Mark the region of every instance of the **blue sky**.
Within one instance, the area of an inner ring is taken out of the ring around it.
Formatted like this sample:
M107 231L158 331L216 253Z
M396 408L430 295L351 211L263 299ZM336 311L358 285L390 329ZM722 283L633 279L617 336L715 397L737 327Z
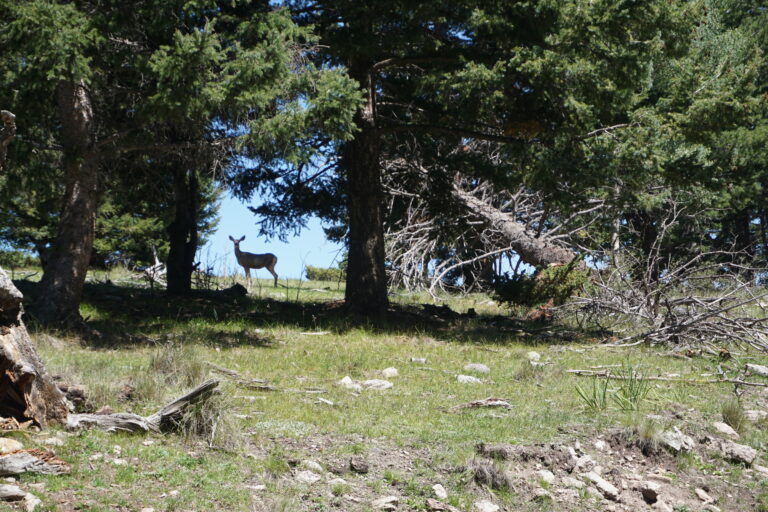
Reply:
M306 264L318 267L335 267L343 249L341 245L327 241L319 219L311 219L298 237L290 237L285 244L274 238L269 241L259 237L254 214L248 208L249 204L245 204L227 195L222 202L219 214L220 218L217 230L208 243L201 251L199 258L205 266L212 266L214 273L221 275L231 275L235 270L242 276L244 271L237 265L232 242L227 238L231 235L236 238L246 235L245 240L240 244L241 250L256 253L271 252L277 256L278 262L275 269L281 279L302 277L302 270ZM255 271L256 277L264 279L272 277L265 269Z

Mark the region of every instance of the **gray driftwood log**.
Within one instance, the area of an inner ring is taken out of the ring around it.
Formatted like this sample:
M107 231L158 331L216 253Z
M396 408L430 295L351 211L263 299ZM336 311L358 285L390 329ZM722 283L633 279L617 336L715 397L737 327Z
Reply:
M56 458L49 452L42 450L21 450L0 456L0 476L8 476L17 475L28 472L42 474L61 474L70 472L70 468L67 463Z
M68 402L46 371L29 336L22 319L22 295L4 271L0 267L0 417L13 418L20 421L32 420L42 428L50 422L64 423L70 410Z
M209 380L184 395L168 403L155 413L146 417L130 413L117 413L105 415L89 414L70 414L67 419L66 428L72 430L95 428L109 432L158 432L172 430L181 418L186 407L208 398L220 382L216 380Z

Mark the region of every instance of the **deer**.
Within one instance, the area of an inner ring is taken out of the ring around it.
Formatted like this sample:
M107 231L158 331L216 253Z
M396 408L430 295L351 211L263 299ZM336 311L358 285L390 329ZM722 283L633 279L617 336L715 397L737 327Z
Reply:
M237 261L244 269L249 290L251 285L250 269L257 269L266 268L274 277L274 286L278 287L278 275L274 269L277 262L277 258L273 253L257 254L241 251L239 245L245 238L244 235L238 240L229 235L229 239L234 243L234 250Z

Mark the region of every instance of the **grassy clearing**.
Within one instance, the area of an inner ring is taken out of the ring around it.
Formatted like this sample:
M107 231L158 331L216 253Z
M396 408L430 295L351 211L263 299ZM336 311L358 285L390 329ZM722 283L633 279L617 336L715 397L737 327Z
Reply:
M55 450L74 467L72 474L58 477L23 477L23 482L45 482L41 495L48 510L139 510L145 506L161 510L255 510L253 494L267 493L271 510L326 510L345 506L343 496L350 492L349 483L336 483L327 496L313 496L309 504L305 488L280 480L313 451L342 458L354 454L378 457L380 446L410 452L410 463L366 482L370 493L384 493L396 486L417 511L431 491L424 481L442 481L450 490L450 503L467 511L473 501L466 491L467 476L439 470L464 465L478 442L537 443L566 439L588 439L608 427L625 425L642 442L655 449L660 425L644 418L649 414L664 414L691 433L705 432L710 421L739 417L725 406L734 397L729 386L638 380L640 376L673 376L694 380L716 372L718 364L727 369L766 359L761 354L732 352L733 358L725 362L713 357L677 358L662 350L641 347L614 349L596 346L590 335L569 333L567 342L553 328L498 329L491 315L506 314L485 296L453 297L445 301L458 313L474 307L479 318L427 325L404 321L377 327L363 326L324 307L344 294L335 283L291 282L276 290L264 279L247 298L228 298L202 293L180 300L135 287L108 285L101 277L87 287L83 313L105 336L88 344L37 330L35 334L48 371L85 386L94 405L145 414L211 375L216 366L237 371L243 379L264 379L278 391L255 391L231 382L223 388L222 402L230 415L216 437L163 436L150 439L88 432L65 437L66 445ZM399 369L390 390L353 393L336 383L345 376L361 381L380 377L388 366ZM567 369L599 367L613 367L626 381L593 381L567 373ZM451 409L458 405L489 397L509 399L512 409ZM742 423L743 440L756 448L768 445L766 428ZM426 296L395 296L395 302L407 305L428 302ZM488 375L464 371L467 363L483 363L491 369ZM764 398L750 389L738 404L748 406ZM461 384L456 376L465 373L481 378L483 384ZM528 351L539 351L544 366L531 366ZM518 497L496 495L512 507ZM32 283L23 283L28 296L35 292ZM255 484L267 486L265 491L253 491ZM133 391L125 401L126 385ZM526 506L545 510L540 503ZM681 467L696 461L681 460Z

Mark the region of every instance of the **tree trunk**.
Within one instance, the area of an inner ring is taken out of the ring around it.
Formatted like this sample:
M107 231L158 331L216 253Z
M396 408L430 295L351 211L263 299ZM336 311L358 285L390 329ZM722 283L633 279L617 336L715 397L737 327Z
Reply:
M0 268L0 417L13 418L21 422L32 420L42 428L49 422L65 422L70 409L66 399L47 373L43 364L39 357L22 321L22 295L13 284L4 271Z
M525 226L515 220L512 216L500 211L469 193L458 188L454 188L454 194L474 213L503 233L509 245L518 255L523 262L538 268L546 267L552 264L569 264L577 255L570 249L551 242L545 236L537 237L535 231L527 230Z
M78 310L94 240L98 193L99 163L94 151L94 119L91 99L86 85L82 81L78 83L61 82L57 90L57 112L62 125L62 142L65 172L65 195L56 238L40 284L40 292L34 307L35 315L42 324L78 325L82 320Z
M387 283L384 263L383 196L380 162L380 136L375 123L375 94L370 65L353 62L349 68L351 76L359 81L368 93L367 102L355 117L359 130L354 139L345 144L342 152L341 167L346 173L349 226L349 239L345 302L351 312L383 318L388 308Z
M14 137L16 132L15 115L8 111L4 110L0 110L0 136L0 169L2 169L5 160L7 148Z
M195 169L188 170L178 164L173 171L175 211L175 217L168 229L170 241L170 247L167 262L167 293L175 295L188 294L191 290L191 280L194 267L194 260L198 244L198 179Z

